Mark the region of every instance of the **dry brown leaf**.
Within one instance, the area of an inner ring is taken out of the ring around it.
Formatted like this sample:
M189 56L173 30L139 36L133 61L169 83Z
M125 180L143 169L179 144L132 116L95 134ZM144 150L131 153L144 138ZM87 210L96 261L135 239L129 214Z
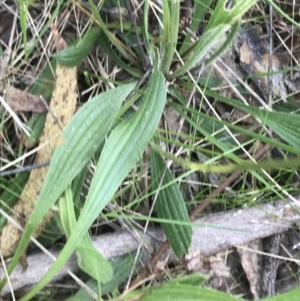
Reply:
M63 129L68 123L75 112L77 95L76 93L77 87L77 71L76 67L72 68L65 67L57 64L55 76L55 85L50 104L42 136L40 140L40 147L36 155L35 163L37 164L49 161L56 146L62 143L61 133ZM14 213L12 218L17 221L22 225L27 221L33 210L43 184L48 168L44 168L36 169L31 172L30 177L22 193L20 198L15 205L13 209ZM0 239L1 254L5 257L11 256L14 252L22 233L11 223L7 222L2 231ZM65 48L67 44L59 35L57 29L52 26L52 30L55 44L58 50ZM51 211L43 221L38 230L36 231L35 236L38 236L51 217Z
M240 257L242 265L246 275L249 282L250 288L251 293L253 294L254 300L258 300L261 296L262 278L262 255L258 254L258 253L238 248L237 247L237 251ZM256 239L241 245L240 246L246 247L250 249L261 251L263 250L263 245L261 239Z
M226 265L222 259L217 257L218 256L209 256L205 257L201 254L199 250L193 252L191 252L184 257L187 271L190 272L199 271L200 273L207 274L215 275L219 277L229 277L230 275L230 269Z
M271 72L275 73L268 77L270 59L269 58L269 45L260 39L258 31L254 27L246 30L240 30L238 34L237 42L235 46L235 49L239 57L241 66L248 76L255 74L257 75L251 78L262 93L266 101L268 100L269 79L272 84L272 97L279 97L286 102L287 92L286 88L284 84L286 80L284 74L279 72L277 72L284 68L282 63L273 52L271 62Z
M27 112L31 112L42 113L47 112L47 107L43 100L39 97L26 92L9 85L7 85L5 91L5 99L10 107L14 112L20 112L22 111Z

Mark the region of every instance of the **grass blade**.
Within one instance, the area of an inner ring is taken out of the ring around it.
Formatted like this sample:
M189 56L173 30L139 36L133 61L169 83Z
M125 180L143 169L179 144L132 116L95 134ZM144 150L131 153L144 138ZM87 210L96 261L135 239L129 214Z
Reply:
M289 114L291 113L269 111L245 105L238 101L230 99L223 99L221 100L252 115L260 119L262 123L268 126L282 138L282 139L295 148L298 149L300 148L300 123L299 114Z

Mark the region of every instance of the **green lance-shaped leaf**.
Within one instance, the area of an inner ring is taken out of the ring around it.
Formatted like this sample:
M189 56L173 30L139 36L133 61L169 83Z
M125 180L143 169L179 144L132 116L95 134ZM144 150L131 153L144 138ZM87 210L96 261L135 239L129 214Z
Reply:
M82 270L97 281L98 285L98 295L101 295L101 283L107 282L112 278L113 272L112 268L109 262L96 250L88 233L84 237L81 243L80 247L76 248L77 257L78 261L78 265L80 268ZM65 197L60 198L60 214L62 225L68 238L71 235L76 225L76 217L75 213L72 192L70 185L65 192Z
M99 28L91 28L76 45L73 45L54 54L53 55L53 56L57 61L60 64L65 66L72 67L76 66L82 62L82 61L88 54L92 48L95 42L100 37L101 29Z
M145 301L167 300L178 301L240 301L244 300L230 295L226 293L211 289L193 285L185 284L171 283L167 283L155 288L151 288L148 294L138 300Z
M234 3L232 8L228 9L226 7L227 0L218 1L215 9L204 32L197 42L194 43L182 56L185 61L184 65L179 68L169 75L169 78L172 79L182 75L194 67L200 62L205 59L207 55L217 47L218 49L218 53L220 54L225 51L227 46L230 45L230 41L232 41L233 37L232 35L227 36L226 32L235 24L235 28L243 15L251 6L255 4L256 0L251 0L237 1ZM220 45L220 41L224 40L224 37L227 37L225 43Z
M285 141L289 144L295 148L300 149L300 121L299 114L293 114L282 112L274 112L261 109L250 106L247 106L238 101L231 99L224 99L220 100L225 102L252 115L253 116L259 118L263 124L268 126L276 133Z
M79 217L75 228L57 259L46 275L42 279L30 292L21 299L21 301L29 300L50 281L79 245L80 242L94 221L99 215L105 206L112 198L124 179L140 158L150 141L156 129L162 114L166 99L167 90L164 82L164 78L158 69L158 57L156 60L154 70L148 87L144 95L143 104L135 115L130 120L125 120L117 125L111 133L106 142L103 148L92 183L83 208ZM27 235L32 233L30 223L25 230ZM24 251L23 243L17 252Z
M41 222L43 218L67 187L88 162L104 140L118 112L123 100L127 97L134 87L134 84L127 84L99 95L92 99L80 108L80 109L73 117L63 133L64 144L58 147L53 154L47 175L34 211L27 224L17 250L8 269L9 274L14 269L29 242L30 237ZM61 267L68 258L64 258L65 260L60 262ZM3 280L1 286L5 285Z
M167 74L171 65L176 48L178 37L179 22L180 10L180 0L175 0L171 1L167 0L163 0L163 38L161 44L162 51L161 66L161 70L163 74Z
M113 277L110 281L106 283L101 285L101 292L102 296L111 292L118 288L128 277L133 266L134 262L135 253L131 253L122 257L118 257L110 261L113 269ZM64 301L92 301L95 299L90 295L88 294L84 288L82 288L73 296ZM93 279L89 279L86 284L86 285L96 293L98 292L98 283ZM139 259L142 256L138 256Z
M168 282L154 288L152 287L138 300L145 301L167 300L178 301L241 301L244 300L230 295L226 293L211 289L211 288L202 287L203 283L210 277L196 273L195 274L173 279Z
M192 231L192 227L186 223L190 221L186 205L181 192L178 187L170 171L166 167L163 158L157 153L151 150L151 176L155 189L160 189L158 193L156 204L156 211L159 217L163 219L185 222L185 225L168 223L162 223L162 227L173 250L178 257L183 254L187 254L191 243ZM163 176L161 188L159 186L162 176ZM165 167L166 170L164 174Z

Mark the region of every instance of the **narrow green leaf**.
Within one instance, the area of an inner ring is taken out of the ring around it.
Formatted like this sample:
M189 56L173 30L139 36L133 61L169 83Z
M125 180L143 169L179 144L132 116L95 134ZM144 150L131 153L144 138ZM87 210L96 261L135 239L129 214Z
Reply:
M139 300L143 301L147 301L166 300L166 296L168 296L168 300L177 301L238 301L238 300L242 301L243 299L238 298L222 292L207 288L204 288L200 286L186 284L182 284L177 282L171 282L167 283L155 288L151 288L150 292Z
M76 66L82 62L82 61L88 54L92 48L95 42L99 38L100 34L100 28L93 28L89 30L88 31L77 44L73 46L69 46L69 47L58 52L53 54L52 56L56 59L59 64L64 65L69 67L73 67Z
M28 146L32 146L39 141L40 138L42 134L45 123L46 118L46 114L43 114L38 113L34 114L28 123L28 127L31 129L30 136L31 137L27 137L27 135L23 134L24 139L26 139L27 143Z
M80 210L81 206L82 191L83 185L84 187L85 180L87 176L87 167L84 167L83 169L72 182L72 188L74 203L74 208L75 206L76 210Z
M211 124L212 123L218 124L223 127L226 126L230 129L238 133L241 133L248 136L263 142L282 149L294 154L300 155L300 151L298 147L296 148L289 145L285 143L272 139L260 134L245 128L245 127L234 125L232 124L200 112L197 112L200 118L210 120ZM215 138L219 136L210 137L210 133L206 131L205 126L203 127L201 126L191 118L190 119L190 114L182 114L185 120L187 120L194 128L200 132L205 136L209 137L209 140L211 143L218 145L219 148L223 150L223 152L227 152L226 156L233 160L237 162L242 162L236 155L231 156L228 152L229 148L223 143L225 142ZM215 93L207 93L211 96L217 99L225 102L234 106L240 107L238 105L244 106L239 102L234 101L223 97ZM193 114L195 114L194 110L185 106L181 108ZM249 108L247 105L245 108ZM233 149L233 145L231 149Z
M126 32L119 30L117 33L120 38L124 44L127 44L125 45L134 51L134 52L138 57L140 60L143 56L143 54L141 48L139 44L139 39L137 38L137 34L134 32ZM129 67L127 63L125 62L122 63L125 64L127 68Z
M153 135L161 117L165 103L167 90L164 82L164 78L158 69L157 61L148 87L145 93L143 105L133 117L132 119L124 121L117 125L110 135L105 144L98 163L97 168L88 193L86 201L75 228L63 249L53 265L48 272L36 286L26 295L21 300L23 301L31 299L34 295L46 285L71 255L89 229L93 222L113 196L115 192L126 176L140 158L145 150ZM25 230L26 231L18 249L18 257L25 248L23 241L29 241L24 236L32 233L30 221ZM74 154L74 149L69 156ZM48 204L49 200L45 200ZM12 266L17 262L13 262ZM114 99L111 96L110 100Z
M186 275L182 277L172 279L167 283L173 285L173 283L181 284L185 284L199 286L203 284L211 278L211 275L206 275L198 273L194 273L190 275Z
M282 16L288 20L292 24L297 27L300 28L300 26L299 22L297 22L294 18L289 16L289 14L285 12L285 11L281 9L281 7L276 4L273 0L269 0L266 2L269 2L278 13L279 11L280 16Z
M184 198L176 183L174 183L174 178L167 167L162 182L162 186L167 186L163 189L159 190L156 205L156 210L158 217L171 220L186 222L190 221ZM184 225L168 223L162 223L162 227L167 238L175 254L179 257L183 254L187 254L191 244L192 232L192 227ZM163 158L157 153L151 150L151 176L154 186L153 184L154 189L158 189L161 178L165 169L165 164Z
M128 276L132 268L133 264L133 258L135 255L134 253L127 255L123 256L110 261L113 269L113 277L110 281L106 283L101 285L101 290L102 296L107 294L118 288L118 286L122 284ZM94 299L82 288L77 292L75 296L69 298L65 301L93 301ZM93 278L87 281L86 285L90 288L97 293L98 289L98 284Z
M196 0L194 1L193 14L191 22L191 23L189 27L191 32L195 32L195 31L205 14L205 13L209 12L209 8L213 0ZM192 44L192 34L188 32L185 38L184 39L182 46L179 51L180 55L181 54L188 49L187 48Z
M101 296L100 287L100 283L105 283L112 279L113 271L111 266L106 258L96 250L94 246L93 246L91 237L87 233L82 241L80 246L76 247L76 251L78 258L78 265L80 269L93 278L99 283L99 293Z
M97 281L99 289L99 296L101 283L105 283L111 279L113 271L109 263L94 247L91 239L88 232L83 239L79 247L76 247L76 251L78 260L78 266L86 273ZM60 198L60 211L61 221L65 232L68 238L72 233L76 225L76 218L71 187L69 186L65 193L65 197Z
M242 16L251 6L255 4L256 0L252 0L236 1L231 9L226 9L227 0L218 1L215 9L205 31L198 41L193 44L188 51L184 55L184 59L186 59L184 65L177 69L173 74L169 75L169 78L172 79L184 74L186 72L198 64L217 45L219 46L221 41L226 37L226 32L230 29L232 25L238 22ZM221 47L222 51L224 51L226 47Z
M56 60L52 59L50 63L46 65L46 66L35 81L30 89L30 93L36 95L42 95L46 100L50 99L53 90L54 84L54 76L57 64Z
M238 101L231 99L222 99L222 101L227 103L248 113L260 119L262 123L268 126L275 132L285 141L295 148L300 149L300 121L299 114L292 114L283 112L279 112L269 111L250 106L247 106Z
M114 34L107 28L106 24L102 19L98 11L98 9L93 0L88 0L90 7L91 10L95 19L97 20L100 27L108 38L112 45L114 45L124 58L128 60L130 62L135 65L139 65L137 58L134 53L130 48L124 46L118 39L115 34Z
M189 284L189 279L185 277L179 279L175 279L168 282L155 288L151 287L145 295L139 300L144 301L168 300L177 301L240 301L244 300L223 292L222 292L208 288L202 287L199 284L197 287L197 275L193 275L195 279L190 279L194 282ZM264 299L264 301L299 301L300 288L295 289L285 293ZM200 278L204 276L199 275ZM198 280L202 283L201 279Z
M162 55L161 62L161 70L163 74L168 74L173 58L176 48L178 37L179 24L180 8L180 0L175 0L171 1L167 0L163 0L163 37L161 51Z
M218 165L218 164L213 165L209 165L204 163L198 163L177 157L163 150L155 144L156 143L151 142L151 146L153 150L159 153L164 157L169 159L177 163L196 171L197 170L202 172L223 173L230 173L238 171L255 170L259 170L263 169L270 170L277 170L283 168L292 168L294 169L300 166L300 159L277 160L273 160L265 161L257 163L248 162L244 162L237 164Z
M75 226L77 221L74 209L73 195L72 194L71 186L68 186L66 190L65 189L65 194L64 196L60 198L59 205L60 218L62 225L62 226L67 237L71 235L72 231Z
M25 230L15 254L9 267L8 271L10 274L18 262L27 245L31 236L46 214L71 182L87 163L104 140L120 107L122 102L134 87L134 84L128 84L108 91L97 96L81 107L79 111L74 115L71 121L63 132L64 144L56 149L53 155L46 178L34 211L27 224ZM62 265L68 258L59 263ZM1 284L2 287L5 281L4 279Z
M2 205L2 203L0 203L0 208L6 212L10 212L8 208L12 208L15 203L18 199L29 177L29 173L28 172L24 172L16 175L15 179L8 185L4 186L0 183L0 188L4 189L0 196L0 200L6 201L5 202L6 206ZM6 218L4 216L0 216L0 231L1 231L6 222Z
M298 301L299 299L300 292L300 288L298 287L290 291L283 293L282 294L271 297L269 297L261 300L268 301Z
M106 34L103 32L101 32L100 37L98 40L98 44L111 58L115 63L119 65L122 69L126 71L130 74L138 78L140 78L143 74L142 70L138 68L133 67L131 64L127 64L126 61L122 60L122 57L119 56L117 52L112 49L110 41Z
M19 3L20 19L20 23L23 39L25 54L25 58L28 58L28 52L27 33L27 19L28 5L25 0L20 0Z
M144 0L143 15L143 27L142 25L143 38L147 52L148 56L153 60L154 58L154 54L151 50L150 42L149 29L149 1L147 0L145 2Z
M231 29L230 34L228 34L227 38L223 44L206 60L206 65L208 65L216 59L216 58L221 57L222 53L226 50L227 50L230 45L232 45L238 32L240 29L241 20L239 20L233 24Z

